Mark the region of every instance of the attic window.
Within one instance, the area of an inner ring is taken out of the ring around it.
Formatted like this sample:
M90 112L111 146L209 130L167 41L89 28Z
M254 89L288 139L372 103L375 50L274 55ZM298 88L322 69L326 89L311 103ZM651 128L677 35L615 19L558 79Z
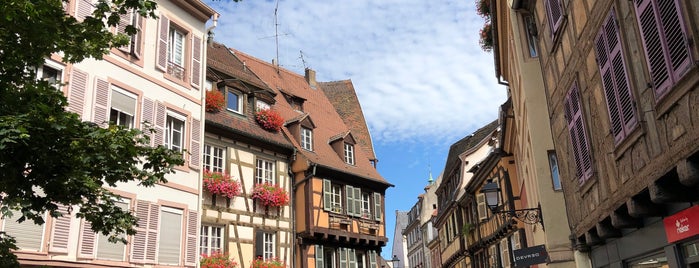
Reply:
M303 112L303 104L305 100L302 98L295 96L287 94L283 94L283 95L285 99L294 110L298 111Z
M313 151L313 131L309 128L305 127L301 127L301 144L302 148L309 151Z
M344 143L344 159L345 163L352 165L355 165L354 145L348 143Z

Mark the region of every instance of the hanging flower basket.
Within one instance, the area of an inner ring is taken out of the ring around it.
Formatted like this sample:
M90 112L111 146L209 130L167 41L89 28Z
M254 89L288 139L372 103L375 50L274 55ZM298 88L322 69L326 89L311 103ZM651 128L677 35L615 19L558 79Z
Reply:
M218 90L210 90L206 92L206 97L205 110L208 112L218 112L222 110L224 108L225 104L225 98L222 92Z
M490 20L491 14L490 4L490 0L476 0L476 11L478 15L479 15L488 21Z
M238 265L234 260L230 259L228 255L220 252L215 252L210 255L202 254L200 260L200 268L236 268Z
M261 184L256 184L253 189L251 198L255 200L265 207L279 207L283 206L288 205L289 201L289 196L287 192L281 187L274 184L265 183Z
M480 38L479 43L481 47L484 51L489 52L493 49L493 41L492 30L492 26L490 22L486 22L483 27L480 31Z
M235 180L233 180L229 174L220 172L213 172L208 170L204 170L204 178L203 180L205 189L210 193L216 195L220 195L230 199L240 194L241 192L241 186L239 182Z
M250 268L286 268L286 264L278 258L264 259L261 258L263 257L258 257L258 258L252 261Z
M280 130L284 122L284 120L279 113L273 110L269 109L262 109L255 113L255 119L258 124L264 129L271 131L276 131Z

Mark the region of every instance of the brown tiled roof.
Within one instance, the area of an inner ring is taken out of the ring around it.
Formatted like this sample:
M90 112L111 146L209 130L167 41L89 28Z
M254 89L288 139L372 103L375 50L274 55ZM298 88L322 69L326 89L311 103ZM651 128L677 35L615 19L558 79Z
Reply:
M335 108L337 112L343 120L345 124L349 126L352 134L356 139L358 143L368 156L372 159L376 159L372 141L362 109L351 80L341 80L343 81L325 82L318 83L323 91Z
M215 113L207 112L205 116L207 127L214 126L230 132L272 145L292 150L294 146L286 139L281 131L273 132L262 129L255 121L253 111L249 106L243 114L235 114L226 110ZM222 44L212 43L207 50L207 72L214 71L223 76L221 79L225 79L232 78L245 83L273 93L273 91L267 86L238 59Z
M268 63L236 50L233 50L235 55L247 64L250 69L276 93L283 91L306 100L303 105L303 112L308 113L309 118L313 121L316 127L313 131L313 152L302 149L296 137L292 136L287 128L283 128L284 133L298 150L302 154L312 162L324 167L389 185L386 181L370 163L370 156L363 150L355 150L356 165L346 164L342 158L333 149L327 141L333 136L351 130L344 122L322 90L311 88L304 76L292 72L283 68ZM287 120L299 117L299 112L293 109L281 94L276 94L274 108Z
M460 160L459 155L468 150L478 145L486 138L497 129L498 125L498 120L494 120L494 121L481 128L477 130L473 133L468 135L455 143L451 145L447 158L444 170L443 171L445 175L443 178L446 180L450 176L448 176L458 164Z

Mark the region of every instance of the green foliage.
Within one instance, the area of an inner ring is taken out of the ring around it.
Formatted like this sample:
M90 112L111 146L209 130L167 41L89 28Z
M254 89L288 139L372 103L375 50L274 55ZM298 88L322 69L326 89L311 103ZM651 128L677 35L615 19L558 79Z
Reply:
M152 16L157 4L148 0L99 0L93 15L80 22L64 13L61 0L9 0L0 5L0 193L0 214L8 220L30 220L37 224L43 224L42 216L47 211L53 216L62 216L56 211L58 204L79 206L79 210L70 212L91 222L93 230L110 236L110 241L127 243L123 234L135 234L134 224L138 221L132 214L117 207L113 201L114 195L103 187L117 187L117 183L135 181L144 186L152 186L159 182L166 182L165 175L174 172L173 167L185 164L181 154L162 147L150 148L148 137L140 130L110 126L105 129L93 123L81 121L78 115L66 111L67 100L55 86L46 81L36 80L35 66L39 66L53 53L62 52L64 61L74 63L90 58L101 59L111 48L127 45L127 36L112 34L108 29L119 24L119 15L136 10L143 16ZM10 251L16 248L10 233L1 233L0 238L0 267L17 266L16 258ZM20 211L21 215L8 219L10 210ZM131 34L136 32L136 27L128 26L126 31Z

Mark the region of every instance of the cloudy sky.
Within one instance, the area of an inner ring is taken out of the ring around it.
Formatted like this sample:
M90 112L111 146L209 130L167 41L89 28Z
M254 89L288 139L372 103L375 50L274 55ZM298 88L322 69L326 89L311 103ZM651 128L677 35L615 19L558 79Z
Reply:
M459 1L393 0L279 0L277 12L277 26L275 32L275 1L259 0L245 0L241 2L205 0L222 15L214 32L217 41L261 59L270 61L278 56L279 64L302 75L305 66L317 71L317 81L352 80L367 120L379 160L379 170L384 177L396 186L387 192L387 230L390 242L381 255L390 258L391 244L396 210L409 210L424 189L430 169L435 179L444 167L446 155L451 144L497 118L497 110L506 98L505 88L497 84L494 73L492 53L483 52L478 45L478 34L484 20L475 14L474 0Z

